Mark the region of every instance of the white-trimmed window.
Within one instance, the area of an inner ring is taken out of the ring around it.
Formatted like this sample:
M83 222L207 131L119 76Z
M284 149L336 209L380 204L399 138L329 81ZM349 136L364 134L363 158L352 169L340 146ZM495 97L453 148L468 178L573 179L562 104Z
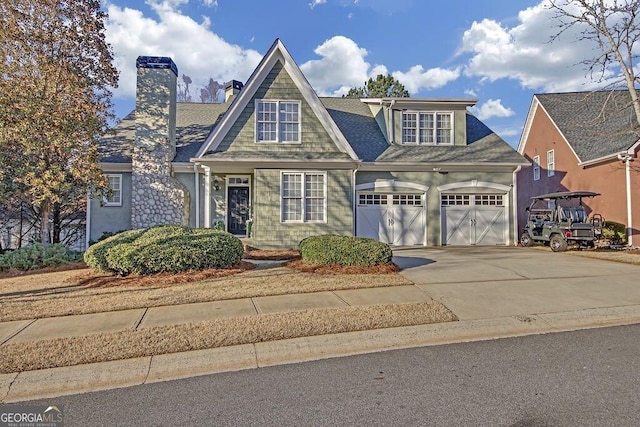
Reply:
M326 172L282 172L281 179L281 218L282 222L326 222L327 193L326 190Z
M402 144L416 144L451 145L453 142L453 113L449 112L417 112L405 111L402 115Z
M547 152L547 176L550 177L555 175L555 161L554 150L550 150L548 151Z
M541 156L537 155L533 157L533 180L536 181L540 179L540 157Z
M300 101L266 100L255 100L256 142L293 143L300 143L300 113L301 105Z
M103 202L104 206L122 206L122 174L107 174L106 176L108 183L109 192L104 198Z

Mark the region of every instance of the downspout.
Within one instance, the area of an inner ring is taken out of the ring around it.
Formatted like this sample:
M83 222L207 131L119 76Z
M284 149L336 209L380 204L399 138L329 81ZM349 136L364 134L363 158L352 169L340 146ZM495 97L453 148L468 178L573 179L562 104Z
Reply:
M86 250L89 246L90 239L91 221L91 200L89 192L87 192L87 198L86 219L85 223L86 221L85 227L86 225L85 238L85 248Z
M522 169L522 165L518 165L516 169L514 170L513 175L513 183L512 187L513 189L512 193L513 203L513 217L514 225L513 223L514 237L514 246L517 246L519 241L518 218L518 214L517 191L517 173Z
M631 156L627 154L624 159L625 167L626 189L627 218L627 242L628 246L633 246L632 235L633 235L632 208L631 187L630 162L633 160Z
M352 231L352 235L356 237L357 217L357 204L356 181L356 175L358 171L358 166L352 171L352 216L353 220Z
M200 201L199 182L199 175L198 168L197 164L194 164L194 173L195 191L194 189L195 195L195 227L198 228L200 227L200 210L199 205Z

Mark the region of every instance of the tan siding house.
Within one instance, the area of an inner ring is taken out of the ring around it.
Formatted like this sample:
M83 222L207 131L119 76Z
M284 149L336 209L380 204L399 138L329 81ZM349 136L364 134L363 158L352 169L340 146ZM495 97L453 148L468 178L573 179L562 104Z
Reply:
M249 237L253 245L262 248L295 247L307 236L328 233L368 237L395 245L514 245L516 240L514 172L528 162L467 110L477 102L473 99L355 98L319 98L281 41L276 40L246 83L230 81L225 104L179 104L165 95L173 93L177 68L170 58L139 57L137 109L124 119L102 143L104 172L121 176L120 182L129 182L131 174L147 187L123 187L122 198L135 201L123 221L122 208L95 200L90 203L88 237L94 241L104 233L130 228L135 224L181 223L195 227L217 227L241 237ZM172 159L168 170L150 159ZM168 188L166 200L160 197L158 188ZM154 99L162 99L164 108L154 108Z

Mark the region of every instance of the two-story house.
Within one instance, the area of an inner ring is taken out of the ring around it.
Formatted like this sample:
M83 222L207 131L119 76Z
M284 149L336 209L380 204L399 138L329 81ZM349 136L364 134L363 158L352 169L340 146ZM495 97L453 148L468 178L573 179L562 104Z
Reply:
M476 99L352 98L319 98L280 40L276 40L245 84L235 81L228 83L225 104L176 103L177 68L170 58L138 57L136 109L117 125L114 133L102 139L102 165L113 191L108 199L90 201L88 209L87 240L96 240L105 232L170 223L184 224L194 227L218 227L241 237L250 236L253 245L262 248L297 247L299 241L310 235L329 233L369 237L395 245L511 245L517 241L515 214L515 172L528 162L466 109L476 103Z
M598 213L606 220L626 224L629 244L638 244L640 229L640 165L637 160L640 143L637 120L628 90L602 91L535 94L533 98L518 149L521 154L531 161L532 166L521 170L518 174L518 204L521 208L518 219L521 229L526 224L526 213L523 208L529 205L531 197L558 191L589 191L600 193L598 197L583 200L589 214Z

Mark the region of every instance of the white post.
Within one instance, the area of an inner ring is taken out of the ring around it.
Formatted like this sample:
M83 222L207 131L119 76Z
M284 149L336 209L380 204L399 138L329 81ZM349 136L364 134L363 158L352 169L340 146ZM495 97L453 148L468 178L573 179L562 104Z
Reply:
M199 209L200 199L199 176L198 165L194 165L194 182L195 188L194 186L195 200L195 227L198 228L200 227L200 214Z
M633 232L632 211L631 185L630 164L632 160L631 156L627 154L624 159L625 166L626 188L627 219L627 243L629 246L633 246L632 237Z
M204 166L203 165L204 175L205 173L204 190L204 228L211 228L211 178L210 167Z

